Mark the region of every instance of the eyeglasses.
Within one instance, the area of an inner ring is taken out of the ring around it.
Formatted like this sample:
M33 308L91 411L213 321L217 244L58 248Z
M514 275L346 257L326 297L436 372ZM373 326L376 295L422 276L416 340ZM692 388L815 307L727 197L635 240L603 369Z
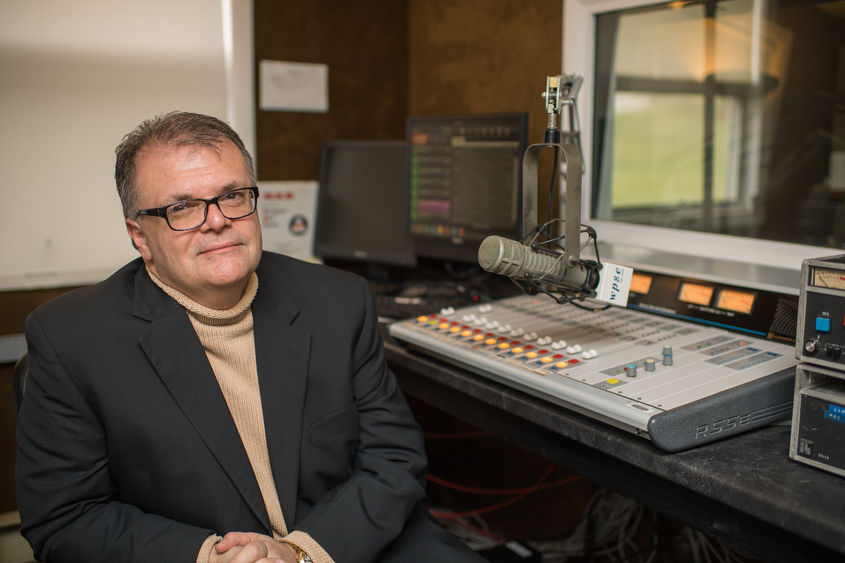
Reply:
M141 210L136 213L136 218L142 215L155 216L164 218L171 229L177 231L186 231L198 228L204 224L207 218L209 205L213 204L217 206L223 216L231 220L239 219L250 215L256 211L259 193L258 188L253 186L235 189L223 193L213 198L205 199L200 198L180 201L161 207Z

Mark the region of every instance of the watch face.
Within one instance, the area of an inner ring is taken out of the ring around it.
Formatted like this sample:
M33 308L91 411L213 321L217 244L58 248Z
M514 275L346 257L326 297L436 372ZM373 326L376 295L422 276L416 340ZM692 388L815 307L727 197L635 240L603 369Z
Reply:
M297 557L297 563L313 563L313 561L309 555L300 547L292 543L286 542L294 551Z

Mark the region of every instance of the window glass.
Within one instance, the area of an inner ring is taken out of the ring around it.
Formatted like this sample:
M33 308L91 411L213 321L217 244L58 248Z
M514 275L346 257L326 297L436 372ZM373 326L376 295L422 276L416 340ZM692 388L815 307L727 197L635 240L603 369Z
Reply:
M710 0L666 3L598 14L595 20L595 88L593 92L592 183L592 218L845 249L845 1Z

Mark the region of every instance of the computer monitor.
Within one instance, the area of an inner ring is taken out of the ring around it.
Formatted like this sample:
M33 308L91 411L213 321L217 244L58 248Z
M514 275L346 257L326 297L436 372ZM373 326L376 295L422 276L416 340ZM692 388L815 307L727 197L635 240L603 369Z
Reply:
M408 183L406 142L401 141L330 140L324 143L322 148L320 180L314 248L316 256L326 259L352 260L382 265L414 266L416 260L407 222Z
M410 116L407 121L407 138L409 145L409 226L418 256L458 262L477 263L478 246L486 236L495 235L521 239L521 210L522 198L521 159L527 143L528 113L504 114L425 116Z

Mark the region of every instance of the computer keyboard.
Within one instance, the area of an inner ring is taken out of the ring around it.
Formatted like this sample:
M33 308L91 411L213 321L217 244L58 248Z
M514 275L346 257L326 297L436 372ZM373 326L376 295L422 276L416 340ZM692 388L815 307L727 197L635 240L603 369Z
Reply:
M451 295L447 296L439 295L413 297L393 295L375 295L376 312L381 319L390 320L401 319L436 313L448 308L457 308L473 303L467 295Z

